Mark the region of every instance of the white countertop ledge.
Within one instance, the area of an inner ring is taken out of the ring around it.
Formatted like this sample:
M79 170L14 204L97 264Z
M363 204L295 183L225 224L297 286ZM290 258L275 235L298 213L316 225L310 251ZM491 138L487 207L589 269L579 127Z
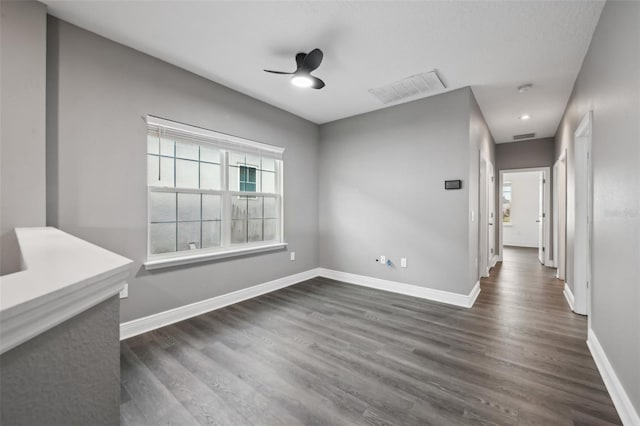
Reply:
M123 289L133 261L52 227L40 227L36 228L15 228L20 249L21 261L21 271L0 277L0 354L5 352L111 297Z

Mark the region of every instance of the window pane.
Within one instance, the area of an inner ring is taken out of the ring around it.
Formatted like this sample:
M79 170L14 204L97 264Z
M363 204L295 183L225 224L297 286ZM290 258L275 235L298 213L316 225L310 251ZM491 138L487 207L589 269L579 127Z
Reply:
M148 160L147 164L148 170L148 183L150 186L169 187L174 187L174 175L173 158L160 157L155 155L147 155Z
M264 222L264 239L265 241L276 240L277 238L276 230L277 228L277 220L275 219L265 219Z
M167 222L176 220L176 193L156 192L151 192L149 202L149 216L151 222Z
M229 190L232 191L240 191L240 187L239 182L240 182L239 175L239 168L237 167L229 167Z
M160 223L158 224L150 224L149 232L150 234L150 250L151 254L157 254L171 252L176 252L176 223Z
M176 159L176 187L183 188L198 188L199 183L198 162L186 160L182 160Z
M264 217L267 218L277 218L277 205L276 198L264 197Z
M174 159L172 158L160 157L160 180L159 185L166 187L174 187Z
M271 193L276 193L276 189L275 174L274 172L262 171L262 191L260 192Z
M202 248L217 247L221 246L221 221L206 221L202 223Z
M232 219L245 219L247 216L247 197L239 197L235 196L237 197L232 197Z
M147 148L148 146L147 152L150 154L159 154L159 142L160 140L158 136L151 135L147 135Z
M275 166L276 160L271 158L266 157L262 157L262 170L273 171L275 171Z
M231 231L231 243L235 244L242 243L246 243L247 241L246 226L247 224L246 220L232 220Z
M220 151L214 148L204 145L200 145L200 161L204 161L214 163L220 163Z
M262 227L263 223L262 219L248 220L248 242L263 241L263 234Z
M246 201L248 201L248 219L260 218L264 217L263 216L263 200L261 196L256 198L250 198Z
M160 180L160 157L155 155L148 155L147 158L148 185L159 186Z
M176 157L197 160L199 159L199 147L197 144L185 142L176 142Z
M200 188L205 189L210 189L217 190L221 189L221 169L220 165L214 164L200 163Z
M173 157L174 155L174 141L168 139L162 138L160 144L160 154L164 156L168 156Z
M217 195L202 194L202 220L221 220L221 197Z
M200 198L201 196L200 194L196 194L178 193L178 221L200 220L201 214Z
M200 248L200 222L186 222L180 223L179 221L178 226L178 251L191 250Z

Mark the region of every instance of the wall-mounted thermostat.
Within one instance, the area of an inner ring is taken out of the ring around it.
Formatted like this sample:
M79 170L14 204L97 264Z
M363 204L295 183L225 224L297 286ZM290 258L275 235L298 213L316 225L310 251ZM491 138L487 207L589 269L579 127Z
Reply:
M445 183L445 188L446 190L455 189L461 189L462 185L462 181L460 180L446 180Z

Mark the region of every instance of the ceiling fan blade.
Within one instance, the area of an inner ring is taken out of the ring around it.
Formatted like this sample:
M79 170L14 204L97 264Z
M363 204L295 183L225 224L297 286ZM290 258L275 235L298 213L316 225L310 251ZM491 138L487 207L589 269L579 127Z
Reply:
M307 55L304 53L298 53L295 58L296 60L297 67L296 72L300 70L301 69L304 62L304 60Z
M309 76L313 82L312 86L310 86L314 89L320 89L324 87L325 87L325 83L322 80L318 78L313 76Z
M307 54L303 61L302 68L305 72L310 72L318 68L321 63L323 58L323 54L321 50L316 48Z
M295 74L292 72L286 72L270 70L264 70L265 72L277 74L283 74L288 75Z

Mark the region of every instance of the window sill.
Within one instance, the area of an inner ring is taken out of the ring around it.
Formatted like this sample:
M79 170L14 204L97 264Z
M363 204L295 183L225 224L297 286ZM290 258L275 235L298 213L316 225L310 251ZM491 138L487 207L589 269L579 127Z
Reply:
M280 250L286 247L288 243L275 243L273 244L241 248L215 252L209 252L186 255L173 256L168 258L150 259L143 263L146 270L151 270L178 266L220 259L240 256L270 251Z

